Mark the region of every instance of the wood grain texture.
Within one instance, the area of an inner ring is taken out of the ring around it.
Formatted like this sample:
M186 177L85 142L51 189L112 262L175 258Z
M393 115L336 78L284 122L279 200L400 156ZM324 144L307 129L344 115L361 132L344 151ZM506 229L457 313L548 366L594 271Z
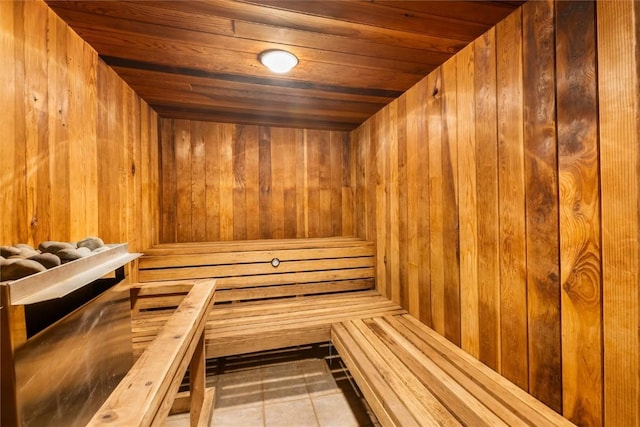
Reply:
M498 154L500 243L500 262L502 353L501 373L524 389L528 388L527 361L528 349L527 320L525 205L522 84L522 28L520 11L516 11L496 27L497 72Z
M602 367L601 259L600 242L601 233L598 164L598 124L597 99L595 2L558 2L556 6L556 50L559 188L560 272L562 289L561 302L563 349L562 353L563 375L563 411L565 416L580 425L602 425L602 396L603 390Z
M458 128L458 168L459 194L460 290L461 318L461 347L475 357L479 357L480 335L478 281L478 224L477 201L477 183L475 113L474 45L469 45L457 55L457 117L469 119L460 121Z
M637 23L638 6L634 3L614 2L603 5L597 20L591 2L531 2L473 42L473 53L465 51L455 56L456 70L453 90L443 66L435 70L405 94L407 115L407 154L417 127L426 165L415 168L408 153L405 178L398 179L398 194L407 194L407 257L397 269L401 277L412 269L411 223L419 222L418 247L425 250L420 255L419 290L414 289L412 279L398 280L400 295L411 295L406 303L413 314L419 305L421 320L446 337L452 311L445 295L452 285L452 248L459 247L460 308L458 314L464 346L484 362L547 404L583 425L599 425L604 418L617 420L613 425L633 425L640 415L636 398L623 399L624 392L636 397L639 389L636 376L623 373L638 370L637 333L637 203L637 138L638 72ZM383 274L385 287L395 278L388 274L388 260L380 256L389 253L390 207L379 204L388 203L390 144L403 145L391 135L392 108L381 111L352 133L354 167L362 181L356 186L356 211L372 226L362 230L369 238L376 236L378 275ZM416 180L425 203L417 211L412 207ZM448 117L449 89L458 102L452 117ZM447 162L456 164L457 177L447 173ZM453 131L457 158L450 156ZM607 145L598 147L598 127ZM595 60L606 76L596 76ZM600 234L608 249L600 251ZM415 113L416 101L425 113ZM602 47L595 49L595 33ZM475 247L477 266L471 264ZM472 56L473 69L465 68ZM473 136L476 148L468 147Z
M523 61L526 66L523 70L524 141L525 155L527 274L529 385L529 392L559 412L562 411L561 345L560 312L559 298L560 294L558 223L558 175L555 124L555 72L554 67L555 51L554 10L552 1L528 3L523 9Z
M490 218L498 218L498 156L496 70L495 29L492 29L475 41L474 66L475 81L476 141L476 178L477 186L478 278L479 360L496 370L500 369L501 352L500 297L499 248L499 221Z
M605 425L640 425L640 344L637 331L640 324L639 300L640 286L640 212L638 206L640 195L640 140L640 82L638 77L640 68L640 8L637 2L604 2L597 4L598 40L598 77L600 160L602 217L602 280L603 320L604 408L603 420Z
M38 2L11 3L2 1L0 12L3 18L1 48L5 61L0 73L0 98L6 110L2 120L5 141L0 145L2 196L3 209L0 215L0 241L4 244L28 243L34 245L46 240L72 241L97 234L109 243L128 242L131 251L140 250L158 241L158 188L149 184L157 181L158 142L156 133L157 115L100 60L95 52L73 32L45 4Z
M191 242L314 237L353 235L352 204L342 196L345 190L344 170L350 173L350 161L344 158L350 147L348 134L340 132L263 127L181 120L161 119L160 123L162 146L163 229L162 242ZM348 218L347 224L343 224L343 218Z

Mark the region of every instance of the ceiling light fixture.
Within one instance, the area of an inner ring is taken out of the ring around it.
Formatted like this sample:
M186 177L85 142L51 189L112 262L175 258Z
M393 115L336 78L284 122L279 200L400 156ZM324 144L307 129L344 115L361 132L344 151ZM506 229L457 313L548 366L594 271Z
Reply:
M298 64L298 58L293 54L287 51L281 50L268 50L261 53L259 57L260 62L271 71L275 73L282 74L289 72Z

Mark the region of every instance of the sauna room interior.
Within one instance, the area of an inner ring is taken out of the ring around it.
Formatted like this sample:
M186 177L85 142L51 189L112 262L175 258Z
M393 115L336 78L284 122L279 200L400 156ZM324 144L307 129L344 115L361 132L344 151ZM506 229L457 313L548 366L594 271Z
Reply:
M640 1L328 1L244 0L107 2L0 1L0 243L6 256L0 257L2 426L86 425L251 426L567 425L621 427L640 426ZM272 73L259 62L274 49L294 53L298 64L286 73ZM61 264L23 277L9 275L46 252L53 253ZM71 245L64 258L52 250L53 241Z

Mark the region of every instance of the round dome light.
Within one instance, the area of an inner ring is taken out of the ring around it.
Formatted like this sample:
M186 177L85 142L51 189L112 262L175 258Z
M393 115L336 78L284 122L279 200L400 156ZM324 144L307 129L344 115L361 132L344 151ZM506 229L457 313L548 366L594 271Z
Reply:
M298 63L298 58L291 53L283 50L269 50L260 54L259 57L260 62L272 72L282 74L291 71Z

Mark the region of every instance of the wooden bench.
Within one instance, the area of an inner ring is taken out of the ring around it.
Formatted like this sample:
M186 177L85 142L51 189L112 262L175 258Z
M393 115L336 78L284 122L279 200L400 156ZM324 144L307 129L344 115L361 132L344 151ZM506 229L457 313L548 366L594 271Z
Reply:
M215 287L213 279L207 281L196 281L191 284L182 286L189 288L188 292L179 304L174 313L170 315L157 335L91 420L88 426L152 426L163 425L171 409L186 372L189 367L190 403L190 426L208 426L208 416L211 406L212 394L205 400L205 367L204 332L207 316L213 306Z
M334 238L248 241L240 242L165 244L149 249L139 261L138 282L155 282L147 287L142 286L133 299L133 313L134 347L138 355L154 337L173 307L182 297L173 281L202 278L217 278L216 302L206 327L206 355L210 358L330 341L331 324L354 318L379 316L406 312L396 304L381 296L374 289L375 253L373 243L358 238ZM167 281L171 285L165 286L157 281Z
M408 314L365 319L356 319L334 324L332 330L332 341L380 422L384 426L459 425L476 426L569 426L573 424Z

